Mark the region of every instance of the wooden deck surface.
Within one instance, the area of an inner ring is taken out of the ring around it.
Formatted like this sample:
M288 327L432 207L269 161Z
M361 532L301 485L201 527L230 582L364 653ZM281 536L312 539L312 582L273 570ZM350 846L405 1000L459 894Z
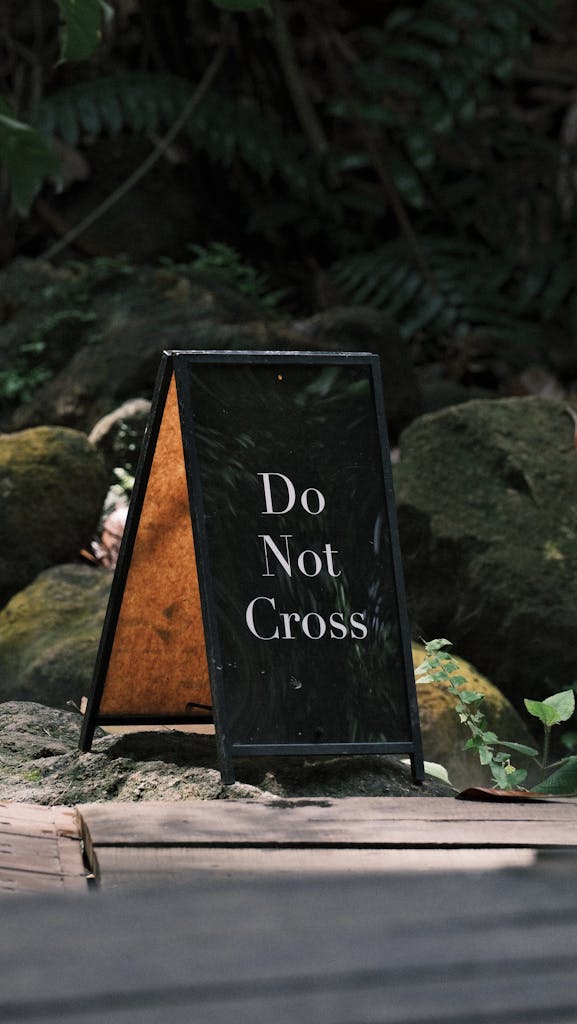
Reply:
M0 932L0 1021L89 1024L381 1024L577 1024L577 802L530 804L474 804L443 798L330 800L89 804L73 809L0 804L0 881L2 925ZM99 888L86 884L92 869L99 874ZM37 894L26 899L13 898L24 891ZM81 836L86 847L87 864L82 861Z
M41 1021L50 1024L247 1024L474 1024L575 1024L577 1017L577 891L575 874L525 869L478 874L458 872L450 875L396 874L320 878L244 880L199 876L184 887L162 885L149 891L103 892L82 897L6 900L2 904L0 1018L4 1024Z
M10 893L67 892L82 892L86 890L88 872L83 861L79 820L74 809L66 807L46 807L13 803L0 803L0 895Z
M478 803L441 798L352 798L279 801L200 801L84 804L74 809L0 803L0 892L84 890L91 875L102 888L183 881L198 875L246 877L380 873L395 871L436 871L479 870L532 865L539 850L577 847L577 800L542 803Z
M197 874L233 876L287 875L413 871L483 870L533 864L537 849L577 846L577 803L571 801L550 803L478 803L442 798L349 798L268 802L230 801L122 804L90 804L81 806L83 836L88 863L104 888L187 879Z

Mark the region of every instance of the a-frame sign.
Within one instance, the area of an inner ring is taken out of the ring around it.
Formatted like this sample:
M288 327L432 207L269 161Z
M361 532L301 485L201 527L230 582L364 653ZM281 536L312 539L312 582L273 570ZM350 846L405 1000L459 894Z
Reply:
M423 779L422 754L378 356L354 353L164 352L84 719L80 747L90 749L96 725L183 724L214 721L223 782L234 782L233 757L255 755L409 754L415 779Z

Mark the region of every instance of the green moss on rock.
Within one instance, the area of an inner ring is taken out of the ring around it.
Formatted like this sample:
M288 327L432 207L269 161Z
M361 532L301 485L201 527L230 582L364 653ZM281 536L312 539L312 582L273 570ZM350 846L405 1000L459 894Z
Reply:
M49 566L72 560L83 546L87 546L98 521L106 491L107 479L102 456L81 432L61 427L39 427L12 434L0 435L0 607L11 596L31 582L38 573Z
M65 708L70 700L79 707L82 696L88 695L112 576L103 571L80 565L63 565L46 570L28 587L16 595L0 613L0 701L34 701L51 706Z
M577 677L575 642L577 619L577 455L574 439L574 425L563 402L535 397L473 402L419 418L401 437L401 460L395 478L403 558L411 611L415 626L426 636L448 636L462 653L497 682L519 708L523 697L543 698L552 688L563 689Z

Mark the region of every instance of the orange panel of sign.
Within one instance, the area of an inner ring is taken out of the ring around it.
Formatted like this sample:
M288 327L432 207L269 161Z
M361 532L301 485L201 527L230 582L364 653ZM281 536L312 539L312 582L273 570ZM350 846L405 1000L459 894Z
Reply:
M168 391L134 543L100 702L100 716L139 716L145 710L148 716L185 716L199 711L199 707L211 708L211 694L181 434L175 383L172 377Z

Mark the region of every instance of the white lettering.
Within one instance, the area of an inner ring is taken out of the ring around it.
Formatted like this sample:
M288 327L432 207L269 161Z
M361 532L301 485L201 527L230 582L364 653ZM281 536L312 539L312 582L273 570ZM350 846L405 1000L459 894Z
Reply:
M312 515L318 515L325 507L326 502L322 493L317 488L308 488L302 493L301 502L303 509ZM307 496L310 494L316 496L316 501L317 507L316 511L309 507L309 500Z
M283 639L296 639L291 630L291 623L293 619L297 624L300 620L300 615L296 613L280 613L280 617L283 621L284 625L284 632L282 636Z
M298 555L297 564L302 574L308 577L313 577L318 575L322 568L322 563L318 554L311 550L305 550ZM305 566L305 556L311 556L314 567L312 571L308 572Z
M257 602L262 601L268 602L275 611L276 607L274 598L270 598L262 596L254 598L247 607L245 616L247 625L250 631L256 638L267 641L279 638L279 631L277 626L272 636L262 636L257 630L254 621L254 609Z
M292 510L296 501L296 490L292 481L282 473L274 472L265 472L256 474L262 478L265 503L265 510L260 514L267 515L282 515ZM308 514L316 516L324 510L326 503L324 496L317 488L312 487L304 490L300 497L301 506ZM271 483L273 476L283 482L286 492L285 499L286 505L282 508L275 508L273 498Z
M368 629L364 622L365 613L357 612L353 612L350 617L351 635L354 639L363 639L367 637L368 633Z
M262 575L268 577L276 575L270 571L267 548L270 548L271 552L289 577L292 576L292 572L288 541L293 535L280 535L285 541L285 556L281 551L273 539L268 535L258 535L259 539L263 539L263 548L266 570Z
M344 615L339 612L333 612L330 616L330 637L333 639L345 639L348 634L347 628L344 623Z
M333 555L338 554L338 551L334 551L328 542L325 546L325 551L327 563L327 567L329 574L333 577L337 577L341 575L341 570L334 571Z
M263 482L266 511L260 514L266 515L280 515L284 514L292 509L295 503L296 497L296 492L293 484L290 479L283 474L279 473L258 473L257 475L263 478ZM274 508L270 481L272 477L277 477L283 481L286 487L287 493L287 503L285 508L279 509Z
M311 612L302 617L302 629L307 637L313 640L318 640L324 636L327 628L325 620L316 612ZM318 633L315 637L311 631L310 625L311 621L316 621L318 628Z

